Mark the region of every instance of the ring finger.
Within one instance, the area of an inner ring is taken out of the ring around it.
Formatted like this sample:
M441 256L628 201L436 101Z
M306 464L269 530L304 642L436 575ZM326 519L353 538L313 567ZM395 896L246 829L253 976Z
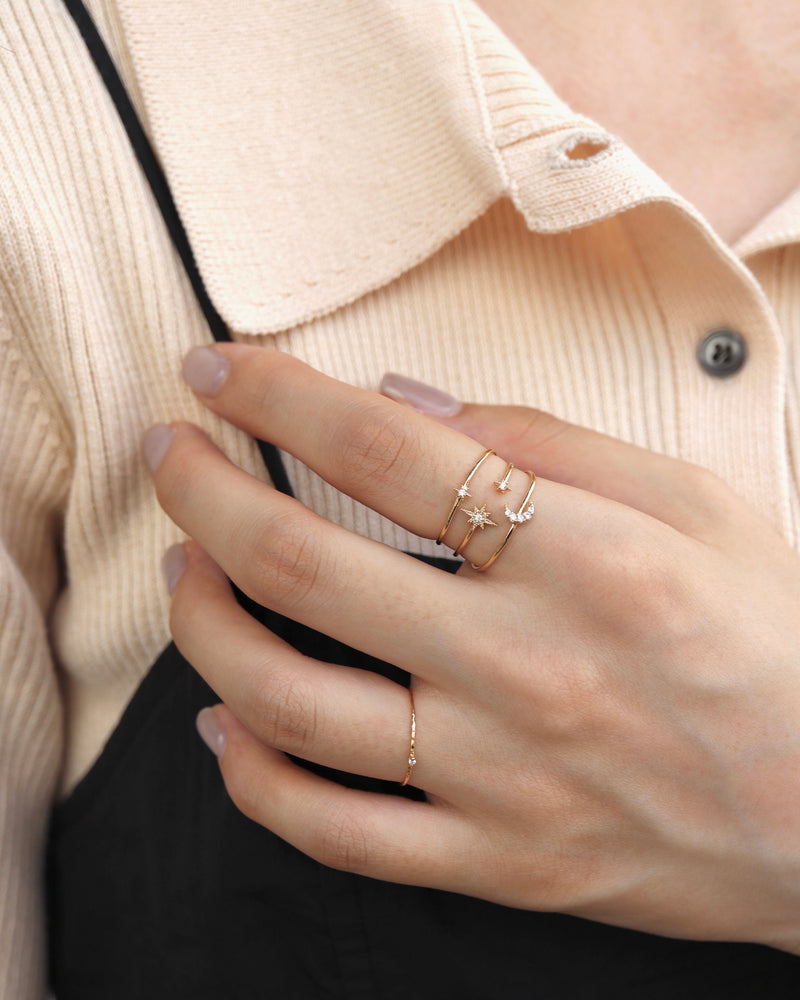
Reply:
M222 571L199 546L189 541L182 548L186 565L174 590L170 625L177 647L244 724L264 744L315 763L351 773L400 782L406 774L409 755L411 703L408 690L378 673L321 662L304 656L260 624L238 604ZM425 715L431 731L451 729L436 719L435 697ZM426 778L426 764L418 770L414 766L410 783L417 785Z

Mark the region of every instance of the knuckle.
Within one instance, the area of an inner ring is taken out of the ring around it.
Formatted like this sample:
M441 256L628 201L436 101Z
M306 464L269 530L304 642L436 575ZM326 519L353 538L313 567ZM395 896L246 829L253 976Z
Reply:
M239 404L254 420L263 419L264 414L269 414L274 408L276 399L283 399L290 386L301 386L305 379L307 371L306 365L298 359L280 351L266 351L260 350L248 360L248 368L255 377L246 378L240 381L236 390L241 392Z
M616 626L626 621L635 629L639 630L661 616L661 610L674 590L676 582L675 556L669 543L674 542L672 529L656 527L655 537L645 531L621 528L595 540L590 550L585 554L586 564L584 578L592 584L587 589L590 611L600 621L612 621Z
M616 714L613 686L606 666L600 659L585 655L580 658L576 656L562 662L552 662L539 694L538 734L554 746L573 746L576 741L587 740L604 731Z
M398 486L397 470L411 460L415 437L404 414L395 407L389 407L381 397L364 399L350 408L347 414L331 431L330 450L342 472L348 491L360 492L367 485L371 491L386 485L395 491Z
M688 489L695 521L712 529L725 528L742 509L744 505L741 499L720 476L703 467L691 465L686 468L686 480L685 485Z
M257 709L265 742L277 749L302 756L310 749L314 742L317 730L318 719L314 691L299 678L288 676L278 683L273 680L268 684L262 686Z
M318 542L307 511L286 513L265 520L263 513L251 518L242 518L244 524L250 523L250 527L243 528L244 536L238 540L238 548L251 554L248 564L248 570L257 591L274 594L284 606L296 607L306 602L312 593L318 596L320 582L327 575L323 572L326 551Z
M319 861L329 867L345 871L358 873L366 871L369 865L370 851L366 833L363 824L352 814L340 809L329 815L319 831L313 852Z

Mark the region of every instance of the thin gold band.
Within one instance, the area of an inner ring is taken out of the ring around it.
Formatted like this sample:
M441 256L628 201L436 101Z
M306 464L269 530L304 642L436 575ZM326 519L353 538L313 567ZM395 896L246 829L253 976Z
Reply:
M443 526L436 539L436 544L441 544L450 527L454 517L460 506L462 501L470 494L467 491L470 483L473 477L485 460L495 453L493 449L487 449L480 457L474 465L461 485L455 488L456 498L451 508Z
M416 732L416 719L413 695L409 688L409 695L411 711L410 718L410 742L407 763L407 767L405 775L401 783L401 787L405 787L409 782L416 764L415 748Z
M536 484L536 475L531 471L527 471L530 478L530 486L521 504L516 512L511 512L507 507L505 513L511 522L510 527L502 543L484 563L479 565L471 564L473 569L479 572L487 570L500 556L517 526L530 518L533 513L533 507L531 500Z

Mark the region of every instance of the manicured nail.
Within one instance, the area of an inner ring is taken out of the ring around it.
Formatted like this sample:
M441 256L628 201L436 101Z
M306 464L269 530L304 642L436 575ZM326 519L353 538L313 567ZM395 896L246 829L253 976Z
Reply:
M184 379L190 388L203 395L214 397L221 389L228 375L230 368L230 362L222 354L211 347L202 346L191 349L185 357L182 366L182 371Z
M387 396L416 410L433 416L452 417L459 413L462 407L461 402L444 391L397 373L388 373L383 376L381 383L381 391Z
M147 430L142 439L141 449L144 460L151 473L155 473L174 436L174 430L166 424L156 424Z
M205 744L218 758L222 756L226 745L226 736L225 731L218 721L213 709L204 707L199 713L196 719L196 727L199 734Z
M187 563L184 546L180 543L171 546L165 553L162 560L162 569L168 590L169 594L171 594L185 570Z

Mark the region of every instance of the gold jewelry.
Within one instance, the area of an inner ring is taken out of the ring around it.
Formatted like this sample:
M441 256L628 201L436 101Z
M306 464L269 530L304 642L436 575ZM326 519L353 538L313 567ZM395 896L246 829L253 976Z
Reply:
M415 748L416 730L416 717L413 696L409 688L409 695L411 711L410 720L410 742L405 776L401 783L401 787L405 787L409 782L416 764Z
M455 488L456 497L454 501L443 526L436 539L436 544L441 544L447 532L451 525L453 519L463 500L472 495L468 491L469 485L473 477L485 460L495 453L493 449L489 449L484 452L473 466L464 481L460 486Z
M482 530L488 526L497 526L495 521L491 520L491 514L487 509L484 503L479 509L476 504L471 512L465 509L461 510L467 517L470 523L466 534L463 540L454 551L454 556L459 556L471 539L476 529L480 528Z
M517 526L528 521L533 517L535 510L534 505L531 499L536 483L536 477L533 472L527 471L530 478L530 486L518 510L514 512L506 505L504 513L510 522L510 526L504 540L490 558L480 565L471 564L473 569L482 572L486 570L493 564L503 551Z
M511 472L513 471L514 467L513 463L508 463L506 470L501 480L493 482L497 491L504 494L510 490L510 482Z

